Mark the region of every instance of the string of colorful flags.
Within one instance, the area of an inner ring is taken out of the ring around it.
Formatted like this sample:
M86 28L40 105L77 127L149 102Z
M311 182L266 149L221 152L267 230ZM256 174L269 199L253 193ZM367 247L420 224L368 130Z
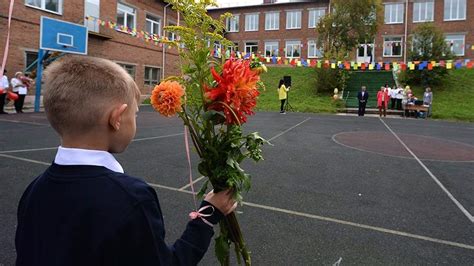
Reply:
M364 63L352 61L342 61L315 59L293 58L274 56L263 56L261 52L255 53L244 53L239 51L231 52L228 50L223 54L221 49L222 48L215 48L211 50L211 55L219 58L223 55L228 58L231 56L241 59L254 59L258 58L261 62L268 64L281 65L287 65L297 67L311 67L331 69L360 70L394 71L419 70L432 70L436 67L440 67L448 69L474 68L474 62L468 59L431 61L394 62L380 62ZM126 33L133 37L140 39L163 48L163 43L169 41L167 36L160 36L156 34L152 34L142 30L131 29L124 25L119 25L115 22L103 20L93 17L88 16L84 18L100 26Z

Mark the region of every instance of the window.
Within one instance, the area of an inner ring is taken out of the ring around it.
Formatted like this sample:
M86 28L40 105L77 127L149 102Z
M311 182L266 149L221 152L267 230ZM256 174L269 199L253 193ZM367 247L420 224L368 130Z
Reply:
M292 58L293 57L300 57L301 53L301 42L299 41L287 41L286 44L286 57Z
M94 20L84 20L85 24L89 31L98 32L99 32L99 27L98 23L95 23L98 21L96 20L100 18L100 0L86 0L85 3L85 16L94 18Z
M272 12L270 13L266 13L265 16L265 30L278 30L279 28L279 12Z
M316 27L320 20L325 14L325 9L311 9L313 10L309 10L309 22L308 27L311 28L316 28Z
M155 34L159 36L161 36L161 19L158 17L157 17L147 14L146 17L146 31L151 34Z
M396 3L397 4L386 4L385 7L385 24L403 23L404 13L404 4L400 4Z
M286 28L289 29L300 29L301 27L301 11L287 11L286 22Z
M239 15L234 15L233 17L227 18L226 23L226 30L229 32L238 32L239 30Z
M144 80L144 84L147 85L154 85L159 83L161 76L161 68L153 67L145 67Z
M253 13L255 14L246 14L245 17L245 31L258 31L259 23L259 14L257 13Z
M61 14L62 12L62 0L26 0L25 3L28 6L44 10L44 11L48 11Z
M176 34L174 32L168 31L168 39L171 41L175 41L176 39ZM175 26L178 24L170 22L169 21L168 26Z
M130 65L128 64L116 63L126 70L133 79L135 79L135 65Z
M466 0L445 0L444 3L444 20L465 20L466 18Z
M252 53L256 54L258 50L258 42L246 42L245 45L245 53L248 54L252 54Z
M401 57L402 55L402 37L384 37L384 43L383 56L386 57Z
M322 53L317 47L317 42L313 40L309 40L311 41L308 41L308 58L318 58L322 57Z
M36 52L29 51L25 51L25 68L27 68L32 65L36 61L38 57L38 53ZM32 72L30 71L25 71L28 72Z
M463 56L466 54L464 53L465 47L465 35L447 35L445 36L447 44L450 49L451 52L456 56Z
M413 22L422 22L433 21L434 19L434 0L418 0L418 1L414 3L413 10Z
M120 3L118 3L117 6L117 24L119 25L123 25L129 28L129 29L133 29L136 28L135 16L135 9L133 8Z
M278 51L279 47L278 46L278 42L265 42L265 56L268 57L278 56Z

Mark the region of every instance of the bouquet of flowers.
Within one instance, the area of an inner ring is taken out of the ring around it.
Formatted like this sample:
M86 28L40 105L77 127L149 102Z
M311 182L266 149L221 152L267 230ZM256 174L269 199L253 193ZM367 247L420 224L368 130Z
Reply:
M151 98L151 105L164 116L172 116L176 114L182 119L188 131L200 160L198 167L199 173L208 178L197 195L202 197L211 186L215 192L230 190L238 202L242 202L242 193L248 191L251 185L250 176L239 166L246 157L258 161L263 160L261 147L266 141L256 133L244 134L241 127L250 115L254 114L253 110L256 106L259 90L263 85L260 79L260 73L266 69L262 64L228 57L219 51L221 59L210 55L215 43L219 43L224 50L234 45L223 37L224 27L223 21L231 14L224 14L218 21L207 15L206 7L214 4L212 0L197 1L193 0L167 0L180 15L182 19L181 25L165 27L165 30L173 32L179 36L176 41L164 41L164 46L174 46L179 51L182 75L168 78L154 88ZM220 223L220 233L215 242L216 255L221 265L229 265L230 246L234 245L238 262L251 265L250 254L245 244L235 213L230 213Z

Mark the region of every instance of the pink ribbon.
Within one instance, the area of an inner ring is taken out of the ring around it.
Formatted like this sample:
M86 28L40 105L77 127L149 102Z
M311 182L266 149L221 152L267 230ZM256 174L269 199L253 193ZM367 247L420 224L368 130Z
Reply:
M214 207L210 205L208 205L201 208L197 211L194 211L189 214L189 217L193 220L199 218L205 223L210 226L213 227L213 226L214 225L204 218L207 217L209 217L213 215L214 211ZM207 214L201 213L205 210L208 209L211 208L212 210L213 211L209 214Z
M15 0L11 0L10 3L9 9L8 24L7 35L5 47L2 64L0 67L0 77L3 76L4 68L5 70L8 55L9 49L10 34L11 26L11 20L13 11L14 1ZM2 85L4 85L0 83L0 89L2 89Z

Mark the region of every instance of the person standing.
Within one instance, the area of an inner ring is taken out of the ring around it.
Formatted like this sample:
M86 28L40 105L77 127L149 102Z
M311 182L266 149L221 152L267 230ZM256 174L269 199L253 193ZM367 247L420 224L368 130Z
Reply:
M282 114L286 114L285 109L284 111L284 106L287 99L287 93L289 90L289 86L287 89L282 78L281 80L280 78L278 89L279 99L281 103L280 112Z
M379 109L379 116L382 117L382 109L383 111L383 116L386 117L386 110L388 106L389 97L388 92L386 87L381 87L379 92L377 94L377 105Z
M19 97L15 102L14 106L15 106L16 113L23 113L23 108L24 100L26 96L27 92L27 88L23 82L22 83L22 79L24 79L23 73L21 72L16 72L14 78L12 78L11 83L12 87L12 91L18 95Z
M391 104L390 109L393 110L394 110L396 106L396 102L397 88L395 84L392 88L389 88L389 93Z
M7 75L6 77L7 70L4 70L3 76L0 82L0 114L8 114L8 113L4 111L4 107L6 98L7 92L9 88L9 83Z
M397 89L395 97L396 99L396 109L398 110L402 110L402 101L404 97L404 91L402 87L400 85Z
M433 94L430 87L427 87L424 94L423 99L423 104L429 106L427 115L426 116L426 117L430 117L431 116L432 108Z
M359 106L358 111L358 115L360 116L364 116L366 107L366 104L368 100L369 96L368 92L366 92L366 86L362 86L361 89L362 90L358 92L358 97L357 95Z

